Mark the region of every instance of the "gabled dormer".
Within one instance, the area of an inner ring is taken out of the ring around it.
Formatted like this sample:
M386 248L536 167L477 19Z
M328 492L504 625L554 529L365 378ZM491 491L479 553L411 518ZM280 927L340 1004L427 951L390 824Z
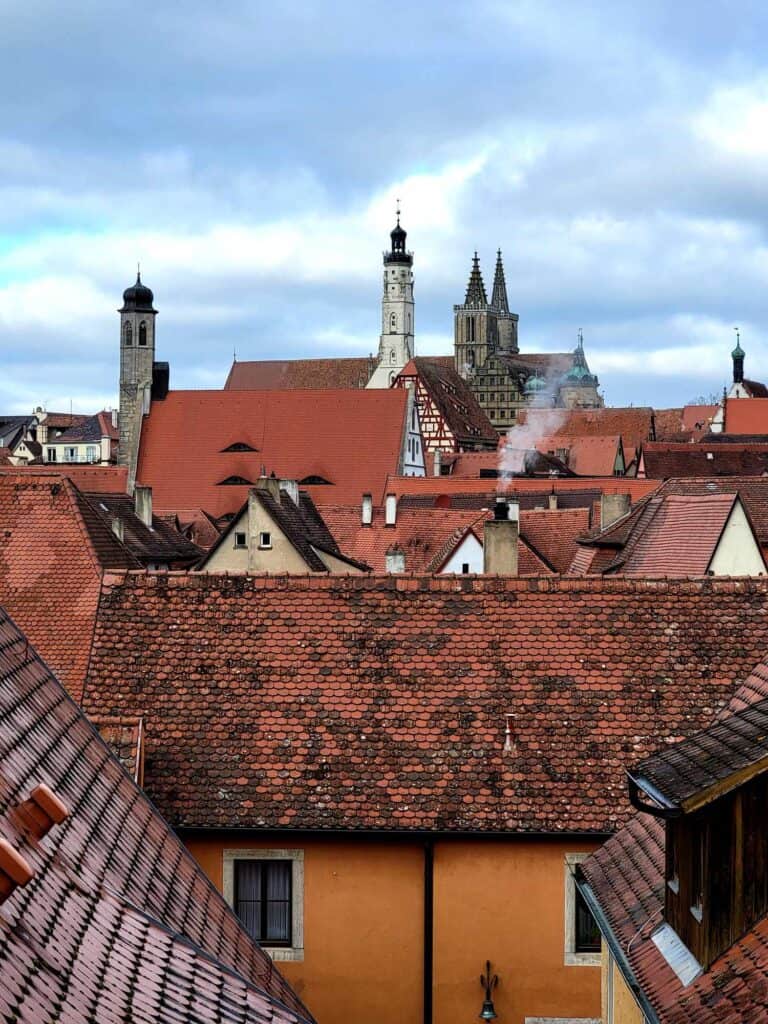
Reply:
M630 799L638 809L665 820L664 916L668 935L659 930L659 948L668 958L684 959L687 950L695 958L699 969L705 970L768 912L768 700L763 700L729 716L708 729L647 760L628 773ZM698 974L693 964L688 970Z

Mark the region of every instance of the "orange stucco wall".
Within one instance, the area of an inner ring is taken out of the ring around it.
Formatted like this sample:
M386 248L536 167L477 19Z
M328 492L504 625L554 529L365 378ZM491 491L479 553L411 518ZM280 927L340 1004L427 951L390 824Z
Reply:
M526 1016L600 1017L600 967L564 967L564 854L587 851L599 844L581 841L436 842L434 857L434 1024L458 1024L477 1019L483 995L478 978L488 958L501 979L494 999L502 1024L522 1024ZM218 888L222 887L222 849L288 847L304 849L304 962L279 964L321 1024L345 1024L358 1019L384 1024L421 1024L422 1016L423 922L423 847L419 844L352 841L246 839L230 834L211 839L189 839L186 844Z

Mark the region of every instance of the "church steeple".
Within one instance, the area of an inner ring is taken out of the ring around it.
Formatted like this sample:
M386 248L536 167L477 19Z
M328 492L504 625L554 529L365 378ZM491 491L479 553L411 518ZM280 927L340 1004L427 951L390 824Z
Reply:
M508 314L509 310L508 301L501 250L497 250L497 257L494 280L491 303L498 311Z
M480 307L484 307L488 304L486 291L479 265L479 258L476 250L475 251L465 299L465 306Z
M733 368L733 382L739 384L743 382L744 376L744 363L745 353L740 344L740 333L738 328L735 328L737 343L735 348L732 352Z
M413 255L406 248L407 233L400 223L400 207L398 202L396 214L396 227L390 232L391 248L383 253L383 276L382 317L378 364L367 385L368 388L385 388L390 386L399 373L414 355L414 336Z

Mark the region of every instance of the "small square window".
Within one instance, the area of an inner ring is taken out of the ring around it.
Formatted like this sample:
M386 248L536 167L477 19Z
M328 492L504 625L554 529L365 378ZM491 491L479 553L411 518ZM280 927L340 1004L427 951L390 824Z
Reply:
M245 532L235 532L234 537L234 548L247 548L247 536Z
M259 533L259 549L269 549L272 547L271 538L271 533L269 532L263 531Z
M469 563L462 563L462 574L469 574L470 570Z

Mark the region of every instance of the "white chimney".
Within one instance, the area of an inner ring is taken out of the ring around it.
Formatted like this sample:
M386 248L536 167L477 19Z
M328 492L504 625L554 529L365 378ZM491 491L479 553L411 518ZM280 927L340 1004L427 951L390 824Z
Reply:
M442 468L442 450L436 449L433 454L433 475L437 477L441 476Z
M299 488L298 481L281 479L279 482L279 488L287 493L292 502L298 507L300 499L299 496Z
M600 529L605 529L630 511L631 505L631 499L629 494L611 494L603 493L601 496L600 508L601 516Z
M114 428L118 428L118 412L116 408L111 411L111 421Z
M372 495L367 493L362 495L361 521L363 526L368 526L372 525L372 516L373 512L372 499Z
M121 543L124 539L124 523L118 518L113 518L111 524L112 532Z
M549 495L548 502L548 506L549 510L558 510L558 498L557 494L553 493Z
M134 492L134 501L135 513L145 526L152 529L153 521L152 498L152 488L147 486L136 485Z
M397 496L394 494L387 494L385 500L385 526L395 526L397 517Z
M502 498L498 498L494 510L494 518L484 523L483 553L485 574L518 576L519 510L519 503L508 503Z

